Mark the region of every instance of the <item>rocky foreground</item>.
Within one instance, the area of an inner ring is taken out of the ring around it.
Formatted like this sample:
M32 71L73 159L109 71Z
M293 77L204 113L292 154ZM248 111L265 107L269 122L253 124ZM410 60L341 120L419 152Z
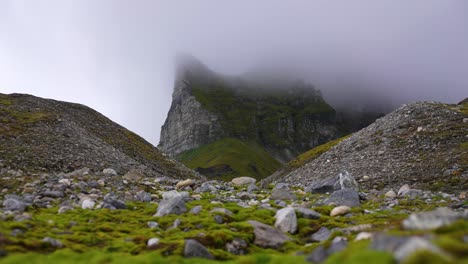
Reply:
M154 263L210 263L215 260L230 263L372 263L468 263L468 204L465 192L453 194L414 189L406 184L397 190L379 191L360 187L352 175L344 171L328 181L315 182L306 190L286 184L271 185L261 190L253 179L246 177L237 178L229 182L190 180L175 180L167 177L153 178L133 170L123 175L110 168L97 173L85 168L71 173L28 175L18 171L8 171L1 176L2 187L0 199L3 206L0 212L0 263L30 263L33 258L36 263L84 262L89 263L129 262Z

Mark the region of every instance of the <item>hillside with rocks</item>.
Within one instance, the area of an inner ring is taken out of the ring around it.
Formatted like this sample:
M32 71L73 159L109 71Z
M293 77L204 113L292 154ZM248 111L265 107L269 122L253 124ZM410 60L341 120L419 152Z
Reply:
M466 190L468 183L468 147L467 143L468 119L468 105L462 102L458 105L454 105L431 102L418 102L404 105L393 112L377 120L369 126L339 142L335 142L334 146L329 145L327 151L295 166L291 165L264 180L264 184L275 182L281 182L300 185L312 190L324 185L335 177L341 171L346 170L353 174L362 185L369 189L395 189L404 184L409 184L416 188L432 190L440 190L452 192Z
M171 106L166 120L161 129L159 149L199 172L214 179L231 179L237 176L249 176L259 179L266 177L278 169L282 163L286 163L301 153L314 147L359 129L371 123L380 114L371 112L349 113L338 113L324 100L320 91L312 86L301 81L256 79L251 76L224 76L214 72L192 57L185 57L180 60L177 70ZM243 144L254 147L237 148ZM209 153L216 153L217 158L211 157ZM234 141L238 143L229 144Z
M10 175L15 178L32 174L51 173L67 173L87 167L91 173L99 173L107 168L111 168L121 176L131 170L136 170L148 176L157 177L165 176L174 178L191 177L197 177L193 172L181 164L167 157L152 145L134 133L113 122L99 113L83 105L63 102L20 94L0 95L0 175Z

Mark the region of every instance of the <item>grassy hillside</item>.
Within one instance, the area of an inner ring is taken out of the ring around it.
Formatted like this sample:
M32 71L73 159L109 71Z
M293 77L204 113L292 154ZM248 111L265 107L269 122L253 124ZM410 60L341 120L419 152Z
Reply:
M252 142L244 142L238 139L232 138L225 138L218 141L182 153L176 158L187 166L200 172L205 175L227 180L239 176L250 176L258 179L266 177L275 171L280 167L280 163L273 158L260 146L256 143Z

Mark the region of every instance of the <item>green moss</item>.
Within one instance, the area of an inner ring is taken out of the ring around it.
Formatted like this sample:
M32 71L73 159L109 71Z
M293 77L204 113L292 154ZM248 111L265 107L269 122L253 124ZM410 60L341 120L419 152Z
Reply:
M450 260L432 252L428 251L417 251L413 253L401 263L406 264L424 264L429 263L434 264L438 264L453 263Z
M351 243L345 250L338 253L334 254L329 258L325 262L325 264L346 263L356 264L367 263L380 263L384 264L386 263L391 264L395 263L393 256L389 253L369 250L368 247L369 241L359 241Z
M209 176L216 176L228 180L238 176L250 176L259 179L270 175L280 167L279 162L272 158L264 149L254 142L246 142L233 138L226 138L207 145L181 153L177 158L181 162L190 168L195 169Z
M319 156L327 151L334 146L338 144L344 140L350 137L352 135L348 135L331 141L316 147L300 155L286 165L286 168L292 169L300 167L309 162L319 157Z

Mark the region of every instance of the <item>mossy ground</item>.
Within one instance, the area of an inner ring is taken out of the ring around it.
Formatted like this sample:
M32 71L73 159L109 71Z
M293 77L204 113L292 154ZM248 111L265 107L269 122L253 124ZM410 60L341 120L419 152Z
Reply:
M181 153L177 158L181 162L190 168L195 169L213 169L212 174L220 173L219 179L228 180L238 176L250 176L259 179L270 175L280 167L280 163L273 158L260 146L254 142L244 142L238 139L232 138L226 138L207 145ZM225 171L219 173L215 168L223 167ZM231 169L226 170L226 165ZM206 175L211 176L207 172Z
M29 208L28 213L32 215L32 219L18 222L11 217L0 222L0 249L8 252L8 256L0 258L1 263L60 263L65 262L86 263L214 263L214 261L195 259L186 259L182 257L184 240L190 238L195 239L205 245L217 260L231 263L305 263L305 255L313 250L320 243L308 243L308 237L322 226L332 229L337 228L328 240L323 243L326 247L335 236L344 236L353 241L357 233L345 232L339 229L364 224L371 224L371 232L387 231L402 235L422 235L420 231L401 231L400 222L407 217L410 211L419 210L432 210L436 205L417 200L402 200L399 206L389 210L380 210L380 201L366 201L361 207L352 209L351 213L344 217L329 217L332 206L315 206L311 207L323 215L317 220L298 218L298 233L289 236L293 239L278 250L260 248L254 244L253 228L246 221L256 220L272 226L274 222L274 211L255 207L243 208L234 203L212 202L217 200L214 195L203 195L202 200L194 200L187 203L188 210L198 205L203 206L200 215L187 214L154 217L157 207L156 203L129 203L127 210L110 210L106 209L90 210L77 209L61 214L57 213L58 207L46 208ZM368 241L351 242L346 250L331 257L326 263L364 263L394 263L391 254L369 250ZM437 236L435 243L459 259L467 258L467 247L462 241L468 227L466 222L460 221L450 226L434 230L433 234ZM233 255L225 250L225 245L235 238L241 238L248 243L248 255L241 257ZM233 216L223 216L225 223L217 224L211 211L214 207L223 207L233 212ZM56 249L41 241L45 237L52 237L64 243L64 248ZM154 248L147 248L146 243L152 237L160 238L160 244ZM310 202L323 197L315 195L299 195L300 199ZM160 225L152 230L147 225L148 221L156 221ZM180 219L180 226L171 228L176 219ZM425 259L426 255L412 257L418 260ZM265 193L256 192L260 198ZM277 206L272 201L271 206Z

